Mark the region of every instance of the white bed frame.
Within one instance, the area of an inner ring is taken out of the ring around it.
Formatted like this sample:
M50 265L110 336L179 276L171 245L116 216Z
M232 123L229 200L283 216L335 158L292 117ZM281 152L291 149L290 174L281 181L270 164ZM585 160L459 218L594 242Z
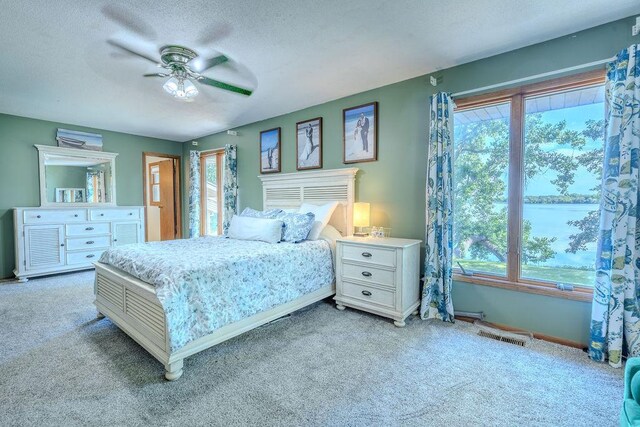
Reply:
M191 342L173 353L170 349L165 313L162 306L155 293L154 287L112 266L97 262L96 267L96 274L94 290L96 306L99 318L106 316L122 330L137 342L165 366L165 379L172 381L180 378L183 372L183 359L189 356L330 296L335 293L335 283L282 305L223 327L208 335ZM336 228L344 235L351 235L353 231L352 214L355 192L355 178L358 168L339 169L259 176L263 187L263 209L276 208L297 208L304 202L315 204L321 204L331 201L338 201L339 205L329 223Z

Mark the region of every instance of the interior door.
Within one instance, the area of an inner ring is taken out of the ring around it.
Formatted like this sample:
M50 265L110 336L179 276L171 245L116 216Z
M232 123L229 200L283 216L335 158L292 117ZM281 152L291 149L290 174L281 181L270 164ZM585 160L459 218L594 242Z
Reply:
M160 209L160 234L161 240L172 240L176 238L175 198L174 187L174 174L175 172L173 160L158 162L159 173L160 195L160 202L158 206Z

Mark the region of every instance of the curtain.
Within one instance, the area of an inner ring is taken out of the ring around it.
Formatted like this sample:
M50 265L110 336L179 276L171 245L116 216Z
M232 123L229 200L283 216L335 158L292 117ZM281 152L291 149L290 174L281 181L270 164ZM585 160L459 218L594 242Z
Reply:
M238 191L237 178L237 146L226 144L224 151L223 193L224 200L223 211L223 232L226 236L232 216L237 213L238 205L237 195Z
M640 356L640 305L638 301L640 290L638 283L640 272L640 213L637 206L640 174L639 164L640 156L640 62L637 58L639 45L634 45L621 51L612 62L607 65L607 78L605 88L606 119L605 124L605 152L603 168L602 193L600 208L601 213L596 262L596 278L593 299L589 355L593 360L602 361L608 359L610 366L621 367L623 346L625 345L630 356Z
M430 126L427 161L426 198L426 236L425 279L422 295L420 314L423 319L434 318L454 322L454 311L451 297L452 279L452 230L453 226L452 207L453 188L452 179L453 129L453 102L449 94L441 92L431 96Z
M87 172L87 193L86 198L87 202L96 203L107 202L105 191L106 186L105 177L105 172L101 170L91 170Z
M190 238L195 238L200 236L200 151L190 151L189 162L189 169L190 173L189 178L189 234Z

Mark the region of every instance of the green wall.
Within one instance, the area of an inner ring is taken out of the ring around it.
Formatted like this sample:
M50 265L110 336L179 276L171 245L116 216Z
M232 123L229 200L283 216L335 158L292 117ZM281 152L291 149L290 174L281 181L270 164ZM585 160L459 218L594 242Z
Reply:
M56 145L55 136L58 127L75 130L99 133L103 135L103 151L120 153L116 160L116 201L118 205L143 205L142 170L142 152L149 151L180 155L182 151L181 144L170 141L82 127L8 115L0 114L0 273L2 278L11 277L14 266L14 251L13 220L12 207L40 206L39 191L38 154L34 144Z
M47 200L51 202L55 201L56 188L75 188L86 189L87 185L87 167L75 166L47 165L46 168L47 196Z
M357 200L368 201L372 203L372 223L392 228L392 236L424 239L426 152L428 121L428 98L435 89L454 93L608 58L621 49L639 40L630 35L635 18L631 17L581 32L434 73L443 79L437 88L428 85L428 76L422 76L259 122L237 128L238 137L220 133L198 139L200 150L222 147L226 143L238 145L239 207L261 208L261 187L258 179L259 163L258 137L260 131L276 127L282 127L282 172L295 172L295 123L299 121L321 116L324 122L323 137L323 160L325 169L347 167L342 162L342 109L373 101L379 101L379 161L352 165L361 168L357 180ZM588 343L590 303L580 302L456 282L453 293L456 309L470 311L484 311L489 321L497 322L583 343ZM183 154L186 169L189 150L195 147L185 142ZM185 190L185 210L188 195Z

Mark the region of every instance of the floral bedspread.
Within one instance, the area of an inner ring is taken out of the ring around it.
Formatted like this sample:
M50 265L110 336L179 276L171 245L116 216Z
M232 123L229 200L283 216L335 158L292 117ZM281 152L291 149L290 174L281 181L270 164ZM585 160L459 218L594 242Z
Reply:
M155 287L157 295L165 310L171 350L176 351L192 341L208 334L219 328L288 302L332 283L335 277L330 244L323 240L272 244L254 241L243 241L221 237L202 237L196 239L155 242L111 248L102 255L100 261L122 270Z

